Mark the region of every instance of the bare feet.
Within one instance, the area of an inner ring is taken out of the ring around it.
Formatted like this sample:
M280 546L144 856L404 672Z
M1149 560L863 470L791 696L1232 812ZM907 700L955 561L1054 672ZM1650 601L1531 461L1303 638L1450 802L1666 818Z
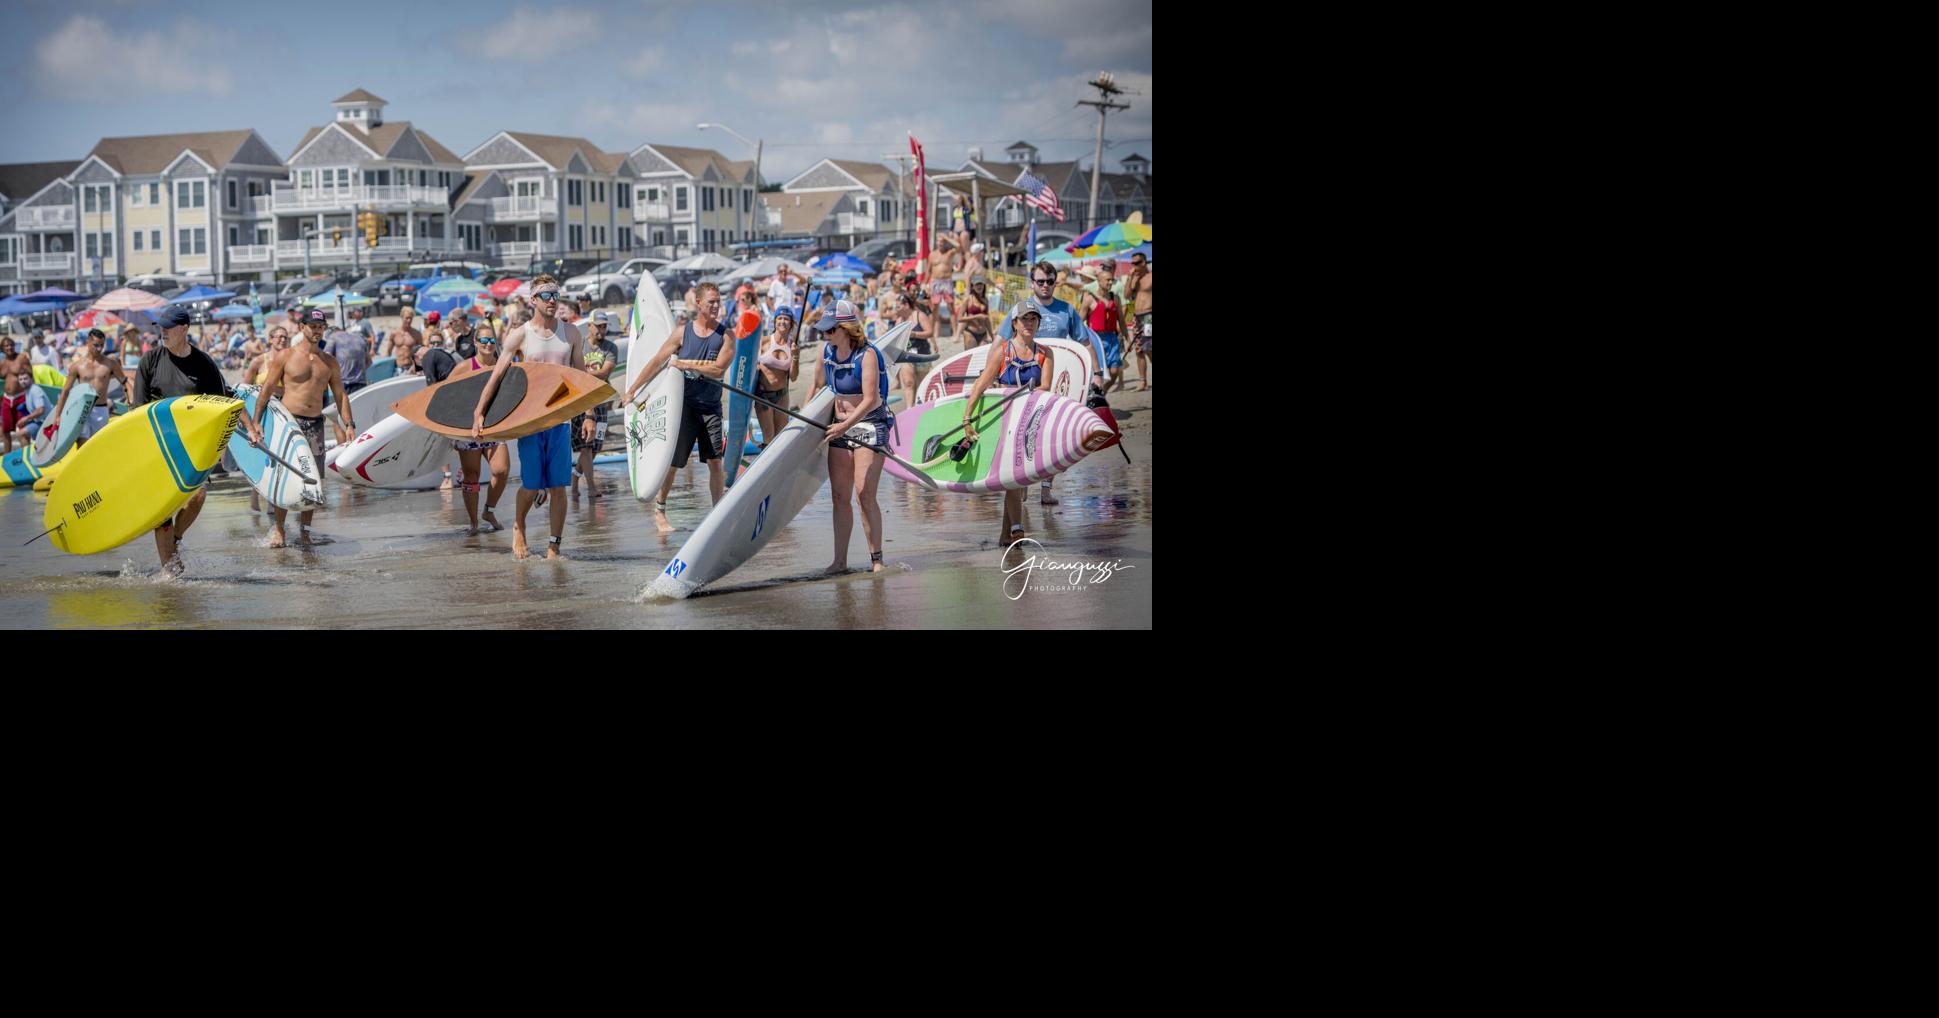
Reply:
M1050 486L1045 485L1040 487L1040 504L1045 505L1055 505L1059 503Z
M490 525L494 532L502 531L504 528L496 518L494 513L488 509L483 514L483 520Z
M514 529L514 538L513 551L516 559L523 560L529 558L530 552L522 529Z
M550 544L547 549L546 558L549 560L560 560L565 558L559 545L555 544Z
M837 562L839 563L832 564L824 570L824 575L836 575L848 572L845 563Z
M308 528L300 528L299 533L298 544L302 546L309 546L313 543L311 534Z
M877 572L886 571L886 565L880 561L872 562L871 572Z
M479 526L474 522L469 528L466 536L476 536L479 532Z
M273 548L281 548L285 546L286 540L284 531L279 527L272 529L268 547Z
M674 529L667 519L663 506L656 504L654 511L655 522L658 532L663 533L670 533Z
M443 478L438 490L443 491L447 491L452 490L454 486L452 477L448 475Z
M172 579L180 577L185 570L185 564L178 554L169 559L162 567L161 574L164 578Z

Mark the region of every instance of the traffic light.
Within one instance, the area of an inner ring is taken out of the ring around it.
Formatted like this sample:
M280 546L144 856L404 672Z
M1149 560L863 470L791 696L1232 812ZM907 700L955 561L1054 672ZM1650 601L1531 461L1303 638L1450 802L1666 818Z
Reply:
M342 230L339 228L333 228L332 233L332 246L341 245L342 239Z
M367 247L373 248L377 246L377 240L380 230L384 224L383 217L374 212L359 213L358 224L364 234Z

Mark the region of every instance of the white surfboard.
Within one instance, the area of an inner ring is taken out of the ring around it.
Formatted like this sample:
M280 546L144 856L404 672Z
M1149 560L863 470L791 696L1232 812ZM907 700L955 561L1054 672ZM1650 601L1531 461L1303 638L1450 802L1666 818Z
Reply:
M709 514L648 589L652 594L683 599L704 585L722 577L750 559L804 507L828 479L822 429L786 417L787 424ZM914 325L914 321L900 324L873 345L881 351L887 366L893 368ZM832 420L835 395L826 385L801 411L801 415L825 425Z
M656 499L675 454L674 444L680 435L684 408L684 377L669 366L642 392L639 399L625 409L624 422L629 478L636 498L644 502ZM657 286L641 285L635 298L632 333L627 342L627 370L621 395L628 391L673 329L672 313Z
M406 486L409 482L429 474L442 484L443 466L455 458L451 439L417 426L401 416L391 415L355 439L332 461L331 469L353 485L385 488Z

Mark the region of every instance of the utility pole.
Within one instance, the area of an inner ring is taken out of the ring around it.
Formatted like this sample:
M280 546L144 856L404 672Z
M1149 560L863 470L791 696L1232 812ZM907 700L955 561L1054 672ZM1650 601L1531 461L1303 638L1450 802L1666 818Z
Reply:
M1087 218L1086 229L1096 226L1096 219L1099 189L1101 180L1101 162L1105 119L1111 109L1130 109L1128 104L1111 102L1112 97L1125 91L1115 85L1113 76L1108 72L1100 72L1097 78L1087 83L1100 91L1100 100L1080 100L1077 104L1097 107L1099 116Z
M885 154L880 157L885 160L896 160L898 167L898 199L904 205L908 205L908 198L906 181L908 169L908 165L914 161L914 156L909 153L900 153L896 154ZM899 217L903 222L913 224L912 218L907 209L899 209Z

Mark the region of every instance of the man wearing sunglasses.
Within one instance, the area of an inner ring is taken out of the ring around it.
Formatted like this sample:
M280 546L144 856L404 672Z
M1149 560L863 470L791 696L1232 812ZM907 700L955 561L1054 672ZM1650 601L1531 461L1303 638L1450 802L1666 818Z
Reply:
M1107 362L1101 342L1082 316L1070 303L1052 297L1058 278L1057 268L1041 260L1030 268L1032 299L1041 312L1041 322L1035 334L1038 339L1068 339L1091 344L1094 352L1092 385L1101 390L1104 379L1101 368ZM997 331L1001 338L1009 341L1014 331L1013 325L1017 310L1030 302L1018 301ZM1040 501L1043 505L1059 504L1052 490L1052 478L1048 478L1041 484ZM1068 397L1083 402L1086 393L1063 393Z
M484 416L510 364L521 358L528 363L552 363L585 371L583 337L578 327L559 318L561 295L559 282L551 275L542 275L531 281L533 317L506 334L501 355L481 393L474 413L473 440L483 441ZM549 500L550 534L546 558L562 558L561 546L566 514L566 490L571 482L571 423L563 423L517 440L521 466L521 489L517 495L513 550L516 558L525 559L530 555L526 532L526 518L531 506ZM590 438L594 427L588 418L581 424L585 437Z

